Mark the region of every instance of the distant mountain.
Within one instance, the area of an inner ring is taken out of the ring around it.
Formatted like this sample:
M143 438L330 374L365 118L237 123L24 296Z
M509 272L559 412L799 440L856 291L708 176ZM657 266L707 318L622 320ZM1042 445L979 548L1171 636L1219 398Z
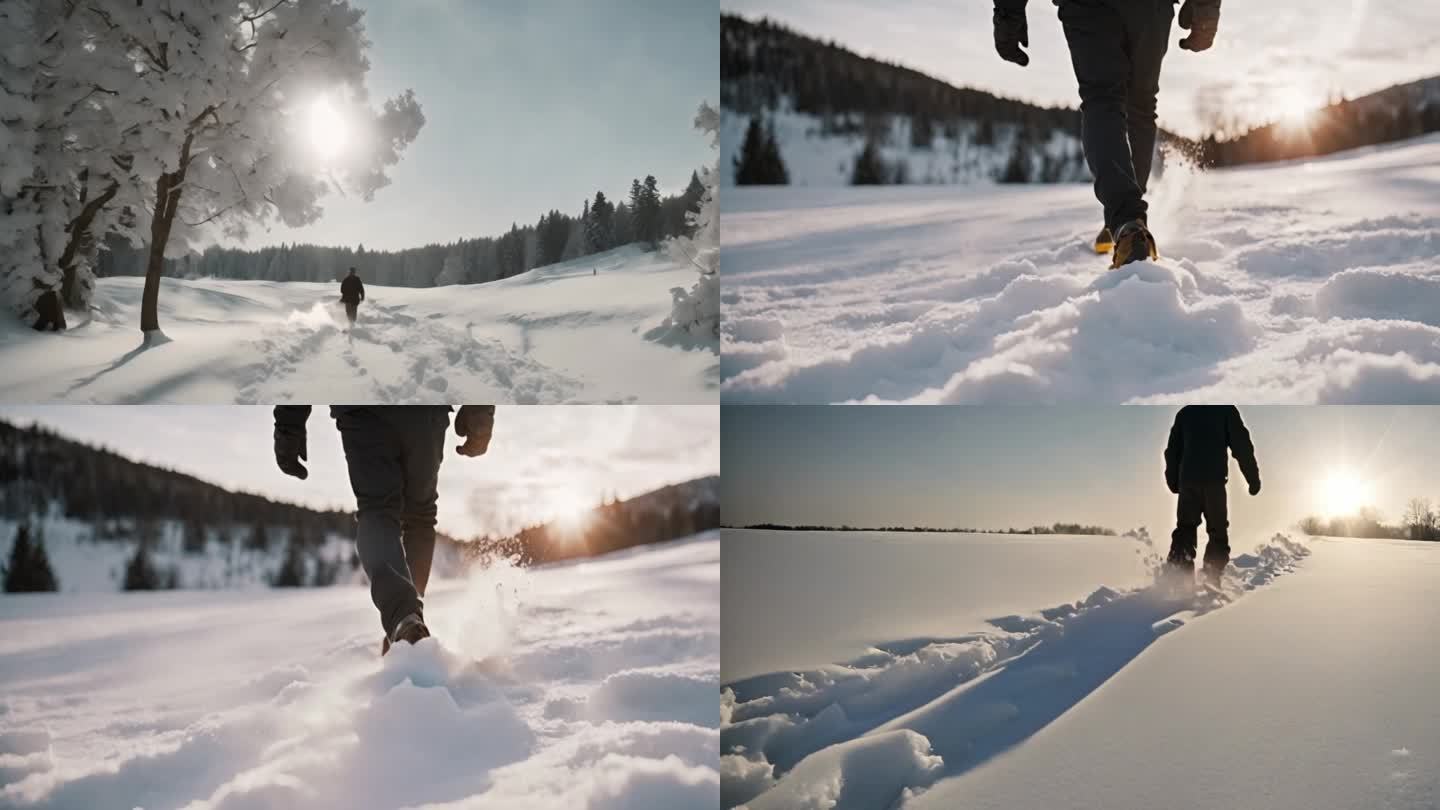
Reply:
M9 563L13 544L24 526L31 544L42 541L61 591L115 591L134 578L137 557L149 571L148 588L264 588L272 584L324 585L365 580L353 552L354 515L347 511L323 511L228 489L173 470L133 461L113 451L72 440L40 426L21 427L0 420L0 566ZM440 534L433 570L438 577L457 576L475 558L494 555L504 543L522 564L596 554L635 545L679 538L719 525L718 476L664 487L624 501L614 499L595 510L578 534L547 526L532 527L511 538L462 541Z
M721 171L723 184L846 185L856 183L1066 182L1090 180L1079 139L1080 113L1071 107L1042 107L975 89L959 87L902 65L858 55L837 43L817 40L766 19L754 21L730 14L721 15ZM1161 130L1160 142L1209 167L1309 157L1412 137L1440 130L1440 76L1388 88L1356 99L1340 101L1314 113L1303 128L1271 124L1224 136L1191 141Z

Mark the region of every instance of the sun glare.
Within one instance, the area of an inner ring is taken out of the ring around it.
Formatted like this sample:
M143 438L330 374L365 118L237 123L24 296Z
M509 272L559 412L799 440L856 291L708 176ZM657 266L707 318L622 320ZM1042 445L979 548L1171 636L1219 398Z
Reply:
M324 161L332 160L343 152L349 140L347 122L328 97L322 96L309 105L307 120L307 136L312 150Z
M1321 105L1321 100L1300 86L1290 86L1277 90L1274 101L1275 111L1282 122L1293 129L1300 129L1307 126L1313 114Z
M585 528L594 504L588 499L573 491L566 490L558 492L554 495L552 505L553 521L557 528L570 533L576 533Z
M1370 504L1371 490L1369 484L1352 470L1340 468L1330 470L1318 483L1316 493L1319 510L1327 517L1345 516L1355 514L1362 508Z

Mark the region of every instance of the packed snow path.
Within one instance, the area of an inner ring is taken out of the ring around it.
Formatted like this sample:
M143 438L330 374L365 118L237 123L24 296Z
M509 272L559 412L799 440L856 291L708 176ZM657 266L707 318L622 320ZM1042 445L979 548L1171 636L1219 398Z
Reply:
M1089 185L850 188L729 189L724 205L722 398L728 401L1064 402L1075 401L1415 402L1440 400L1440 135L1420 139L1304 161L1200 173L1175 165L1152 188L1150 217L1162 258L1113 271L1089 246L1102 222Z
M160 299L160 322L170 342L141 351L137 327L143 282L138 276L100 279L94 316L60 335L35 333L14 322L0 328L1 399L14 402L187 403L359 402L364 403L459 403L666 402L713 401L720 371L715 343L678 345L646 337L671 312L671 288L693 285L695 270L631 246L486 284L415 289L368 285L356 326L350 331L334 284L164 279Z
M0 596L0 808L142 807L148 810L305 807L367 810L422 806L478 808L636 808L715 807L718 799L719 538L713 533L695 539L535 570L492 569L464 583L443 582L426 607L437 637L379 658L380 631L366 589Z
M722 806L848 808L1131 808L1432 808L1440 798L1440 706L1432 697L1440 660L1429 640L1440 625L1440 544L1363 540L1318 540L1303 548L1279 537L1253 554L1238 556L1223 598L1169 599L1149 589L1123 592L1102 588L1080 602L1025 616L996 618L990 631L947 638L909 639L879 645L857 660L809 671L758 676L727 684L722 694Z

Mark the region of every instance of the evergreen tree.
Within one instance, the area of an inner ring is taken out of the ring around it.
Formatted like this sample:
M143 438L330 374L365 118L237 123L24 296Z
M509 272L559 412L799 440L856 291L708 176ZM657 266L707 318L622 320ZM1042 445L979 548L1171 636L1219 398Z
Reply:
M156 590L164 588L166 584L165 579L155 567L151 557L148 543L142 542L137 545L135 553L127 564L124 581L122 586L124 591L149 590Z
M305 575L305 562L301 549L303 543L297 531L291 538L287 546L287 552L281 567L276 573L271 583L273 587L303 587Z
M246 548L258 551L264 551L268 550L270 541L268 533L265 527L261 522L257 521L253 526L250 534L246 542Z
M653 248L657 247L661 237L662 224L661 219L662 208L657 179L652 175L647 175L642 186L637 217L640 223L640 238Z
M736 185L782 185L789 183L788 172L783 163L773 128L762 121L760 116L755 116L749 123L740 154L734 160Z
M1012 151L1008 162L999 179L1001 183L1025 183L1030 181L1028 150L1028 130L1020 127L1012 143Z
M879 153L878 148L873 140L868 139L862 151L857 157L852 172L851 185L877 185L884 184L889 177L889 172Z
M35 592L52 592L58 590L58 583L49 562L43 539L38 531L34 543L31 539L28 524L21 524L17 528L8 563L4 570L4 591L8 593Z

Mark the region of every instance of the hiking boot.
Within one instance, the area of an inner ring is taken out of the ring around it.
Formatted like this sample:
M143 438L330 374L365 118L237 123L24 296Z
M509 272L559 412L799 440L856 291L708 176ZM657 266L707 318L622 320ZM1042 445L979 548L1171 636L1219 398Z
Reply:
M1112 257L1112 269L1121 267L1126 264L1148 258L1153 260L1159 257L1155 240L1142 221L1133 220L1124 224L1116 231Z
M1218 564L1206 563L1202 571L1203 582L1210 587L1219 590L1222 576L1224 568L1224 564Z
M1097 254L1105 254L1110 252L1114 245L1114 240L1108 227L1102 227L1094 242L1094 249Z
M428 629L418 614L409 614L400 621L392 635L382 640L382 656L387 654L393 642L404 641L413 645L422 639L430 636Z

